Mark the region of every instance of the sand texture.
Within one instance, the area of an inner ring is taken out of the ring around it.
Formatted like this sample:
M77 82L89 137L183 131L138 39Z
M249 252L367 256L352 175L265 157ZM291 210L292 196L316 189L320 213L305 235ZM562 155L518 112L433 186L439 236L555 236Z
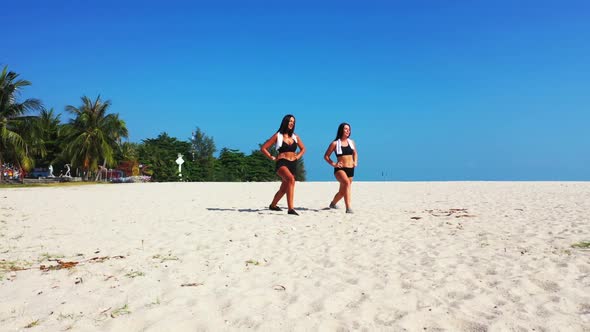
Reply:
M353 214L345 214L342 201L337 210L326 209L337 188L337 182L309 182L296 184L295 205L301 216L287 216L285 198L280 203L281 213L266 209L280 183L158 183L0 189L0 331L230 331L234 330L293 331L590 331L590 250L571 246L590 241L590 182L359 182L353 184Z

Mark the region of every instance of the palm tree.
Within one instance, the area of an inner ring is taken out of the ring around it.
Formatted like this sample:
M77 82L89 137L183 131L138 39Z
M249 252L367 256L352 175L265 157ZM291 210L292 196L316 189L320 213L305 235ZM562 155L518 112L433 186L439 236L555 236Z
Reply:
M97 171L100 160L103 160L103 168L107 165L111 166L115 164L114 158L116 149L122 138L128 136L128 131L125 122L119 118L118 114L107 114L107 111L111 104L109 100L103 102L99 96L93 101L84 95L81 99L83 104L79 107L69 105L64 109L75 116L65 127L66 145L64 151L71 161L73 166L81 166L83 170L93 172Z
M19 103L17 100L17 96L22 88L31 85L30 81L18 79L18 74L9 70L6 65L0 74L0 169L5 162L15 163L20 168L27 170L32 166L33 160L29 154L27 145L22 136L23 132L28 126L32 117L24 115L30 111L34 111L43 109L41 102L37 99L28 99ZM0 170L0 182L2 179L2 173Z
M53 108L49 110L42 109L38 117L32 122L31 127L23 138L31 145L31 150L36 157L35 164L46 166L57 161L59 145L59 136L61 124L60 121L60 114L56 114Z
M128 142L124 142L120 145L116 155L119 161L137 161L138 157L138 146L140 146L136 143Z

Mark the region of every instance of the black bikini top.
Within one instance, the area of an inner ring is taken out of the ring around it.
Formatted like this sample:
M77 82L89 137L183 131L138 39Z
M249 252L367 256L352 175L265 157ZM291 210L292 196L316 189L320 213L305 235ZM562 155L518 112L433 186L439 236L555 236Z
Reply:
M335 151L337 156L348 155L353 155L354 146L351 140L347 139L348 146L342 146L342 142L339 138L337 141L336 139L336 147Z
M281 133L277 133L277 137L276 148L279 153L288 152L295 152L297 148L298 140L296 135L292 133L291 139L292 137L293 141L291 144L287 144L287 143L283 141L283 136Z
M295 152L297 148L297 144L294 142L290 143L292 144L286 144L288 143L284 142L283 143L279 149L278 150L279 153L290 152Z
M341 153L336 152L336 156L341 157L339 156L348 155L353 155L353 150L351 146L350 145L348 146L341 146Z

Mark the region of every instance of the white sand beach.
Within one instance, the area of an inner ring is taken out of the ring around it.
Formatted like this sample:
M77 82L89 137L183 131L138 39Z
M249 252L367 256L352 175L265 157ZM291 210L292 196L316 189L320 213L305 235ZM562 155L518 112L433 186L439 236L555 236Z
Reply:
M285 211L269 211L267 207L280 183L149 183L0 189L0 331L204 331L259 330L292 331L590 331L590 250L571 246L590 241L590 182L358 182L353 184L353 214L345 214L342 201L338 210L325 210L337 188L337 182L297 182L295 205L301 216L287 215L285 198L279 204Z

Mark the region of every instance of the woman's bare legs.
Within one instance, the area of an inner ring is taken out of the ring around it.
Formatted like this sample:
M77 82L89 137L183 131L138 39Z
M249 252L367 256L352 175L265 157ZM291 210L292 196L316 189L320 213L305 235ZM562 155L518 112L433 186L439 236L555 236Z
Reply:
M271 205L273 207L277 206L278 203L282 198L286 192L286 187L287 187L284 181L283 180L279 189L274 196Z
M277 170L277 174L281 177L282 181L281 185L279 189L275 195L271 204L271 206L276 206L282 197L287 193L287 199L288 209L292 210L294 205L293 201L295 182L295 178L293 174L289 171L287 167L283 166Z
M339 190L334 197L330 205L334 205L344 197L346 209L349 210L351 209L351 190L353 178L348 178L344 171L337 171L335 174L336 179L340 182Z

